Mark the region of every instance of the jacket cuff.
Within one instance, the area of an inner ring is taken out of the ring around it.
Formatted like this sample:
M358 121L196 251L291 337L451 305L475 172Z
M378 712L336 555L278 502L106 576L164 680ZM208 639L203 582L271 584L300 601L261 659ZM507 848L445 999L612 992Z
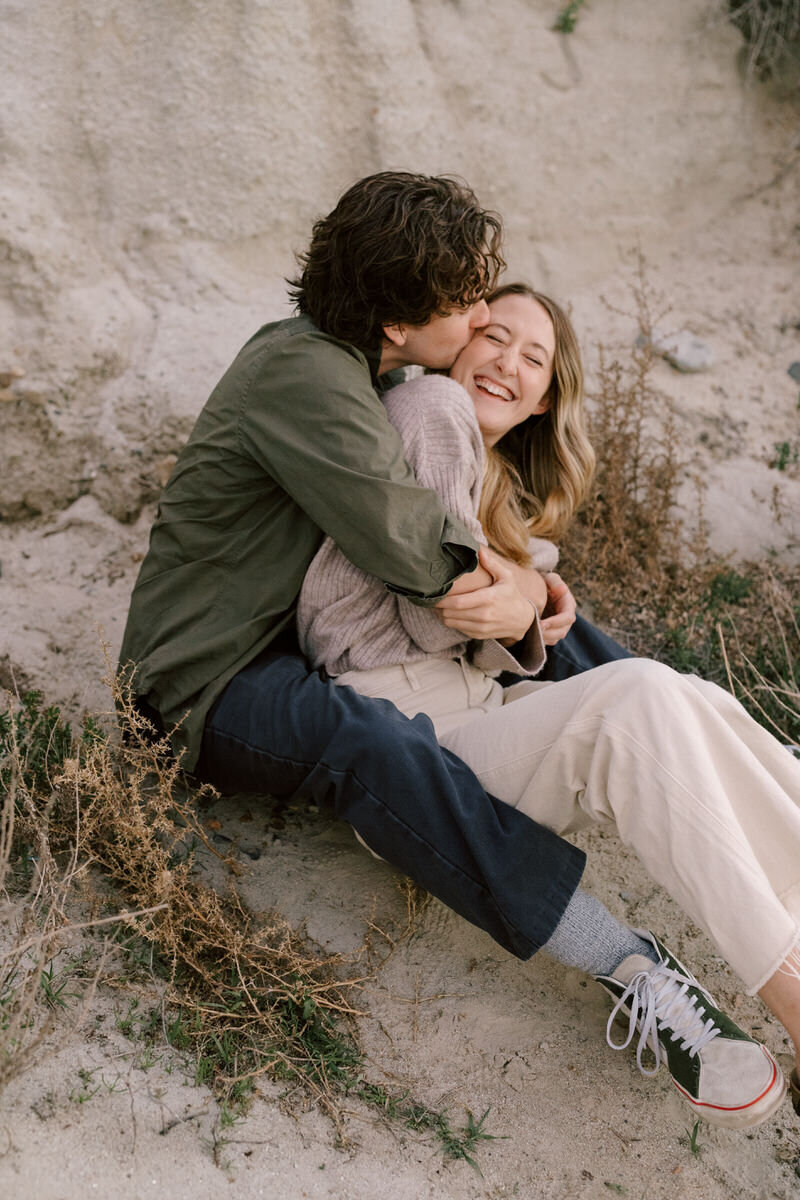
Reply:
M440 541L444 562L432 564L431 569L432 582L439 585L434 590L422 592L403 588L386 582L385 587L389 592L406 597L410 602L429 607L448 594L455 580L463 574L474 571L478 565L478 543L464 528L461 524L453 520L448 516L445 521Z

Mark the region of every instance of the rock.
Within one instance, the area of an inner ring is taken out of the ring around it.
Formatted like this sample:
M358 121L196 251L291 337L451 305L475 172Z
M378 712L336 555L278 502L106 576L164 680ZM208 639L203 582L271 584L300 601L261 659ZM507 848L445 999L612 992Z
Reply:
M15 367L8 370L4 370L0 371L0 389L6 389L10 388L14 381L23 377L25 373L22 369Z
M686 329L668 334L654 326L649 337L641 334L637 340L637 345L642 346L650 344L654 352L661 355L674 367L682 372L691 373L708 370L714 363L714 356L711 347Z
M161 488L165 487L177 462L177 456L174 454L168 454L154 463L154 472L159 484Z
M800 382L800 362L796 361L789 365L787 372L791 378L797 382Z
M39 390L28 388L19 389L16 394L19 399L31 405L44 406L47 401L45 394Z

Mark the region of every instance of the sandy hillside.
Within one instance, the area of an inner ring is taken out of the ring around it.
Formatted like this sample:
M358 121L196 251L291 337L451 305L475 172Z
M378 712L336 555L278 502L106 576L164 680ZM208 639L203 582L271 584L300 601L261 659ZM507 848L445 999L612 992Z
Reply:
M798 98L742 79L741 38L710 0L588 0L569 38L551 31L559 0L269 0L184 0L182 4L4 0L0 109L2 113L0 369L0 681L38 686L71 713L106 706L98 626L115 655L159 487L216 377L259 323L286 313L283 281L314 220L355 177L387 167L462 174L506 220L509 271L570 302L592 366L596 342L629 345L636 332L629 297L639 251L651 286L672 307L665 328L691 330L714 354L710 370L688 376L663 363L656 370L688 465L704 477L712 544L743 558L800 557L800 384L786 372L800 357ZM82 1033L56 1036L53 1057L8 1089L0 1122L0 1196L79 1197L327 1197L349 1200L499 1197L787 1198L798 1193L800 1124L790 1110L751 1136L703 1131L699 1157L685 1145L686 1115L665 1079L644 1080L629 1055L605 1047L606 1002L596 987L540 958L522 966L435 903L370 986L363 1037L372 1059L427 1102L447 1105L455 1123L489 1110L479 1174L466 1164L444 1165L435 1145L355 1111L346 1123L355 1149L338 1151L329 1125L318 1114L286 1115L264 1093L247 1119L222 1132L215 1106L177 1058L148 1059L122 1029L133 993L104 986ZM394 876L318 814L292 810L277 837L269 814L218 802L221 834L243 842L244 893L257 910L276 902L325 946L353 950L368 920L401 921L403 907ZM709 946L610 837L590 836L588 884L625 920L657 929L779 1057L788 1051L781 1033L755 1001L744 1000Z

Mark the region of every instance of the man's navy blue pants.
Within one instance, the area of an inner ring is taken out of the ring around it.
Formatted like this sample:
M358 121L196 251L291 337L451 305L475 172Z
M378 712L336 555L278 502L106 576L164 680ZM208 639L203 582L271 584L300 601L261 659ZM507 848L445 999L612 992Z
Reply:
M298 795L327 808L349 823L374 851L519 958L528 958L548 940L579 882L586 861L583 852L513 808L487 794L467 765L437 743L431 722L424 714L408 719L389 702L361 696L350 687L339 687L310 669L298 650L284 646L266 650L234 677L209 711L196 775L224 792L251 791L284 798ZM628 653L580 617L566 639L550 650L544 677L558 680Z

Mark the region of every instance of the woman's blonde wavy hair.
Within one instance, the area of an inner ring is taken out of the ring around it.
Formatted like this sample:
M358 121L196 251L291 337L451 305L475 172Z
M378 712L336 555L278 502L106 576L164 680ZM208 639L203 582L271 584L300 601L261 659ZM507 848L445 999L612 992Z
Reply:
M578 342L569 317L554 300L522 283L511 283L494 290L486 298L488 304L507 295L527 296L543 307L553 323L555 338L553 373L547 396L549 403L546 412L530 417L503 436L492 448L486 448L486 465L478 518L490 545L503 556L521 565L529 565L528 540L531 536L560 538L587 494L595 468L595 455L586 433L583 400L583 372Z

